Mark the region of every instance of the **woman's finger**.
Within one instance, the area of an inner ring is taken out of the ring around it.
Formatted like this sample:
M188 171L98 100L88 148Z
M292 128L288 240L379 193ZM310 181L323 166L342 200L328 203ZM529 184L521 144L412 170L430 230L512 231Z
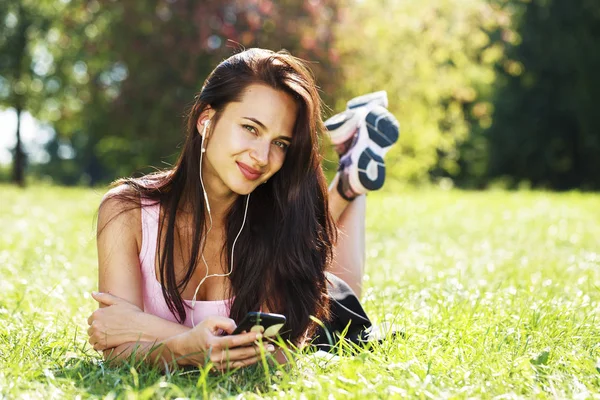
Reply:
M214 338L213 342L213 346L218 347L224 349L231 349L236 347L240 347L253 345L256 340L262 339L262 334L254 332L249 332L247 333L218 337Z
M94 337L90 337L88 341L88 342L92 347L94 350L98 350L100 346L100 343L97 338Z
M210 360L215 363L230 362L239 360L243 360L261 353L257 346L248 346L246 347L237 347L233 349L223 349L220 351L213 351L210 356Z
M94 299L98 302L100 303L108 306L113 305L125 300L119 297L112 295L108 293L98 292L92 292L91 294Z
M240 368L246 367L257 363L261 359L260 356L253 356L253 357L242 360L231 362L226 361L220 362L212 362L212 369L218 371L225 371Z
M229 334L235 330L236 324L234 320L226 317L218 316L211 316L205 319L206 326L213 334L221 329Z
M213 352L210 357L211 361L215 363L224 362L231 362L243 360L259 355L260 355L260 347L256 345L252 345L254 346L238 347L231 349L224 349L219 352ZM274 345L269 344L265 346L265 353L271 353L275 351Z

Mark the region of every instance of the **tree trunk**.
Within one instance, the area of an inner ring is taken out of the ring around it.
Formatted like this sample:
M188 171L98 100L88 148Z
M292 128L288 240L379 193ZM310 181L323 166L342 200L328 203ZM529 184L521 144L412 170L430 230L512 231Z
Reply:
M20 128L21 116L24 106L25 100L22 93L14 93L14 101L17 118L17 123L16 136L17 142L14 150L13 169L13 182L22 187L25 186L24 176L25 160L25 156L22 145ZM19 4L18 13L18 24L17 53L15 59L15 65L14 78L15 82L20 82L25 67L24 62L27 44L27 31L31 22L27 14L23 4Z
M16 135L17 141L14 149L13 174L13 182L22 187L25 187L24 174L25 158L22 146L21 136L20 129L21 115L22 111L20 107L16 108L17 120L17 124Z

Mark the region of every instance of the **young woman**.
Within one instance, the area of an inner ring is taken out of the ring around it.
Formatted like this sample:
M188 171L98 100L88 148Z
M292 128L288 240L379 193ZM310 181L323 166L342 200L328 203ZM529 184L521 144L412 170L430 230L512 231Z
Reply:
M282 335L299 346L316 334L311 315L325 321L335 321L330 304L331 292L351 293L343 278L359 296L364 262L365 192L382 187L385 174L383 155L398 138L398 123L385 108L388 100L384 91L351 100L346 111L325 122L340 157L340 169L328 191L321 165L317 135L324 131L319 95L310 71L301 61L286 53L251 48L225 60L209 75L189 114L186 141L176 165L168 171L117 181L101 203L98 218L99 292L92 295L101 305L89 318L89 343L112 359L120 360L132 354L158 364L200 365L209 360L219 369L247 366L260 360L257 332L229 335L249 310L284 314L288 318ZM267 352L277 351L273 345L265 344Z

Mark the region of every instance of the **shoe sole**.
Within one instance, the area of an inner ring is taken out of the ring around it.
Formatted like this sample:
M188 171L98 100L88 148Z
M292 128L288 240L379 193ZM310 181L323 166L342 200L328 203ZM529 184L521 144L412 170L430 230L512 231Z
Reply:
M369 191L378 190L383 186L385 180L386 172L385 163L383 157L394 143L396 143L399 137L399 125L397 121L390 112L381 107L375 107L364 117L368 135L365 135L355 146L356 152L360 148L364 148L359 153L358 160L352 163L349 179L351 185L356 192L364 192L361 187Z
M381 108L375 108L368 113L365 118L369 139L377 146L372 146L379 156L383 157L394 143L396 143L399 137L399 125L397 121L388 110Z
M357 116L355 112L347 110L333 116L323 123L328 131L331 142L335 145L343 143L353 136L357 128Z
M367 190L371 191L380 189L384 184L386 172L383 159L379 156L370 148L366 148L359 157L358 164L358 177L361 185Z

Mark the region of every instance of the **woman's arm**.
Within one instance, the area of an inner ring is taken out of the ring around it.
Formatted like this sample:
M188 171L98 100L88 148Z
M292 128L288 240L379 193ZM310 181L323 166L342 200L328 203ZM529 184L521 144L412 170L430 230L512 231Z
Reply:
M173 366L191 364L191 362L181 354L177 348L176 336L162 341L153 342L141 341L123 343L115 347L106 349L103 352L104 359L111 363L118 363L124 360L129 360L131 356L135 353L135 360L143 360L150 364L160 366L163 370L165 365L171 365Z
M113 363L129 359L133 354L136 360L142 360L148 363L164 368L169 365L175 368L179 365L203 365L207 362L211 362L214 368L221 370L248 366L257 363L261 358L261 351L258 342L263 336L259 333L252 332L236 335L220 336L219 332L224 331L230 334L235 328L235 322L228 318L217 316L205 318L199 325L180 334L159 342L135 342L125 343L111 349L104 350L104 356L106 360ZM272 353L276 349L271 345L265 345L266 351Z
M142 311L139 307L119 297L106 293L92 292L92 296L102 307L93 312L88 319L89 330L88 328L89 342L96 350L103 350L121 345L125 343L141 341L146 342L158 342L185 332L191 329L185 326Z
M110 190L104 197L98 212L97 237L99 291L115 295L134 305L139 309L143 309L142 290L142 279L140 267L139 256L141 237L141 213L140 208L126 202L115 196L127 193L130 189L124 185Z
M255 343L257 333L251 333L221 337L217 336L223 331L230 333L235 329L235 322L229 318L219 317L209 317L192 329L182 327L148 314L143 313L142 280L138 255L141 241L141 213L139 208L121 200L116 195L126 192L130 188L123 186L111 190L104 198L101 204L98 216L98 233L97 237L100 292L114 295L122 300L117 306L100 304L101 309L96 311L96 316L105 316L110 323L121 323L120 335L115 335L119 344L108 347L102 344L102 336L95 337L93 345L104 349L104 358L116 361L126 359L135 351L136 358L161 365L174 361L179 365L194 364L203 364L207 356L214 363L216 368L225 368L249 365L257 362L258 347ZM137 315L128 321L122 318L109 318L116 315L125 316ZM95 327L93 317L89 324ZM164 333L158 333L160 329L165 329Z
M142 287L142 279L139 260L139 255L141 244L141 214L140 209L123 201L116 196L127 193L128 188L124 186L110 190L105 196L99 209L97 238L100 293L91 295L100 303L100 308L93 313L88 320L90 327L88 331L90 344L97 350L102 350L120 345L127 342L145 341L152 342L160 341L184 332L190 328L143 312Z

